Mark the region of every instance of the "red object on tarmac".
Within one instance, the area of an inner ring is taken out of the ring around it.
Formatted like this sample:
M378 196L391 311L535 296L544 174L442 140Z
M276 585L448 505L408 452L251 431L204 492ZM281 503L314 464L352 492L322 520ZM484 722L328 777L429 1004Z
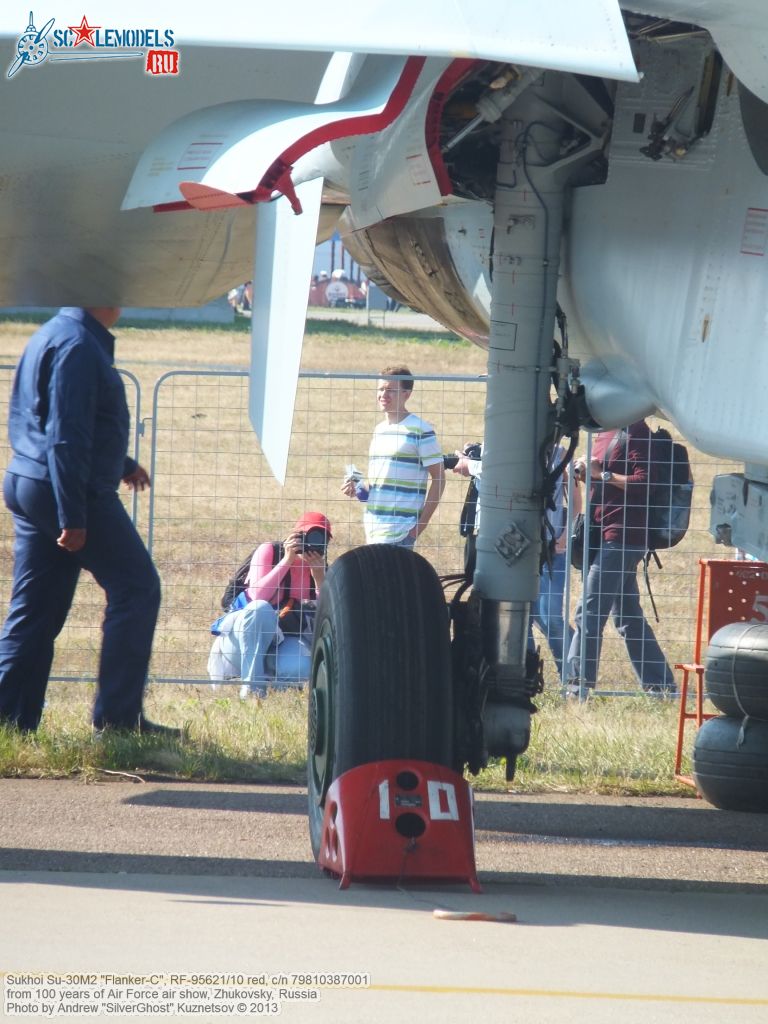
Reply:
M345 772L332 783L327 793L318 865L340 878L339 887L344 890L353 881L413 881L466 882L474 892L482 892L476 873L474 849L473 797L471 789L463 777L447 768L427 762L403 759L368 763Z

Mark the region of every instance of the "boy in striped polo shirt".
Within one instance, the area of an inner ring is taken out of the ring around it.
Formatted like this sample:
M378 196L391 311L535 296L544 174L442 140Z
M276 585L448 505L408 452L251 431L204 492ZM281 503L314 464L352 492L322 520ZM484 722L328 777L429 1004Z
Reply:
M414 381L407 366L390 366L381 370L377 388L377 402L385 418L375 429L369 450L368 487L362 487L353 481L346 481L342 489L347 495L366 502L364 523L367 543L388 543L412 548L417 538L426 528L437 506L445 486L443 457L433 426L407 410L406 404L411 397Z

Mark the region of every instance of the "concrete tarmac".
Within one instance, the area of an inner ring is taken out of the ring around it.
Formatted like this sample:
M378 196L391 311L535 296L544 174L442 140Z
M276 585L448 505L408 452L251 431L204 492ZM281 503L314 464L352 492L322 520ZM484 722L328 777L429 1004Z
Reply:
M124 781L91 785L72 782L2 780L0 784L0 962L4 978L5 1016L41 1020L63 1015L213 1020L278 1015L286 1021L315 1022L512 1022L764 1024L768 1018L768 824L767 816L723 813L691 798L654 800L478 794L476 856L483 894L462 886L354 884L346 891L316 871L306 831L306 792L298 787L226 786ZM440 919L439 910L517 915L516 923ZM94 975L63 985L62 974Z

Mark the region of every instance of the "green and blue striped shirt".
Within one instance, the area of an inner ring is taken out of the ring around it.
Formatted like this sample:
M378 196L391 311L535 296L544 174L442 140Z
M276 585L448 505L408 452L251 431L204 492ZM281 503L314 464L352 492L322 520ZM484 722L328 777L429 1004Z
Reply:
M368 481L370 489L364 516L366 538L369 543L394 543L403 539L414 527L424 504L429 476L426 468L442 461L442 454L433 426L414 414L409 414L398 423L381 422L375 429L369 450Z

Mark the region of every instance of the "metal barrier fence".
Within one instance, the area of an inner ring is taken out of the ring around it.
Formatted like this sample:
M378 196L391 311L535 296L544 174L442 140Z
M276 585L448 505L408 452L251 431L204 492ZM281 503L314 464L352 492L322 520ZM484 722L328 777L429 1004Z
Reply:
M141 390L135 376L126 373L133 416L135 456L152 472L153 489L125 500L134 502L134 518L151 551L164 585L151 669L153 682L205 682L211 623L220 613L218 601L235 566L261 541L283 539L303 510L322 510L334 524L330 559L363 542L362 505L340 493L346 464L354 463L365 473L370 435L380 418L375 399L376 375L345 373L301 373L286 484L281 488L273 479L247 418L248 376L244 371L178 370L159 377L154 389L151 418L142 420ZM694 633L695 587L699 556L732 556L732 549L716 548L707 531L711 475L734 469L690 450L695 484L691 529L679 547L662 554L663 571L653 571L653 590L661 622L653 627L670 664L690 656ZM419 375L408 409L431 422L446 454L482 437L485 390L483 377ZM71 681L95 679L104 596L85 573L70 616L58 643L52 678ZM467 482L448 471L445 495L417 548L443 575L461 570L464 544L457 530ZM605 632L599 678L601 691L636 692L637 686L619 635L610 623ZM7 514L0 516L0 601L7 607L12 567L12 521ZM13 366L0 367L0 419L5 422ZM534 638L543 645L547 683L556 686L558 676L547 645L536 629ZM570 620L581 590L580 574L574 571L569 576ZM641 605L652 622L652 612L641 582ZM9 452L0 448L0 468L4 468Z

